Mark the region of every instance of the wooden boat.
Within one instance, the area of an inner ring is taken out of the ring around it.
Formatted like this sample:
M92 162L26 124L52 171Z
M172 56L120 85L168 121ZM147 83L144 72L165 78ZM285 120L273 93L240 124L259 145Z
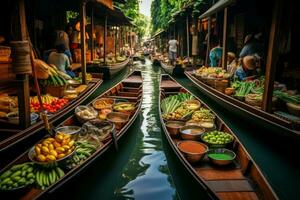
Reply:
M124 136L129 127L132 125L139 113L141 106L142 91L143 91L141 71L135 71L126 78L107 91L103 94L96 98L96 100L103 97L108 98L112 98L125 99L131 102L135 103L135 110L129 115L131 116L129 120L120 130L116 130L116 142L123 136ZM69 170L64 169L65 175L55 183L48 187L43 190L38 188L33 185L26 188L19 192L17 190L12 192L10 195L10 199L15 199L30 200L39 198L46 197L52 193L57 189L67 182L72 178L78 174L99 157L109 149L114 147L114 143L110 134L107 138L102 141L103 144L96 149L96 151L80 164ZM21 155L5 167L1 170L0 174L9 169L16 164L18 164L30 161L28 157L28 150ZM74 114L60 125L75 125L79 124L79 123Z
M190 164L177 147L177 143L182 140L179 138L175 138L171 137L165 124L161 109L159 110L160 118L165 135L169 144L183 165L195 179L204 190L208 192L208 195L213 199L232 199L236 200L241 199L241 200L252 199L263 199L270 200L278 198L258 167L241 143L227 125L214 113L216 117L215 121L216 129L217 130L226 132L232 135L234 139L232 146L232 150L236 153L237 156L234 162L227 166L216 166L209 163L206 157L198 163ZM166 97L170 95L177 94L181 92L192 94L186 89L180 85L168 75L162 75L160 85L160 99L159 104ZM208 106L203 103L200 99L195 98L201 102L202 107L206 108L212 111Z
M233 97L219 91L206 84L200 80L194 75L193 71L186 71L185 73L188 78L199 88L199 90L207 95L212 99L226 106L229 110L235 111L243 116L248 115L252 117L252 119L256 119L256 121L261 121L265 124L267 124L271 127L276 127L276 129L284 130L280 132L287 136L291 136L299 139L300 135L299 122L297 123L281 117L274 114L268 113L260 109L250 105Z
M0 149L0 153L1 153L17 144L26 138L28 138L35 135L35 134L43 129L43 120L42 122L41 120L36 123L32 125L24 130L20 130L16 129L15 128L16 125L12 124L7 124L7 121L0 121L1 126L0 133L1 131ZM81 93L79 95L76 99L74 99L69 102L61 109L55 113L49 116L49 123L53 124L54 123L62 119L65 115L67 113L72 110L77 106L79 105L91 95L92 95L95 90L102 84L103 80L94 78L93 80L89 82L87 88Z
M89 72L96 73L102 73L103 75L103 79L105 80L109 79L113 77L126 67L129 63L131 59L131 57L128 57L125 61L118 63L108 65L104 66L99 64L93 64L87 68L88 73Z
M160 63L161 67L165 70L165 72L171 75L177 76L181 76L184 75L184 69L180 66L182 65L177 65L177 64L174 66L169 65L162 61Z

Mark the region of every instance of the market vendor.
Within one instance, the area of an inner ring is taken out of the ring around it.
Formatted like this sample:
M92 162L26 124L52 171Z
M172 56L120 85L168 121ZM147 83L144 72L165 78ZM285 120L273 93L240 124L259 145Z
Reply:
M252 55L256 55L260 57L264 56L263 55L263 46L261 42L260 43L261 34L256 34L255 36L252 34L250 34L246 36L244 42L244 46L241 51L239 55L240 58L242 58L246 56Z
M48 60L48 64L52 64L56 66L60 71L67 74L72 77L75 77L74 71L73 73L70 69L70 67L71 67L69 58L68 57L65 53L65 46L64 44L60 44L56 46L56 52L54 51L50 53Z
M219 40L216 35L212 35L210 40L211 46L212 47L209 54L210 62L210 66L213 67L219 67L221 66L222 52L222 47L220 45Z
M177 49L178 41L172 36L168 43L168 48L169 56L170 64L173 65L174 65L177 57Z
M242 58L240 64L235 73L234 78L241 81L247 81L252 80L256 77L257 73L257 69L256 64L257 60L256 60L255 56L246 56Z
M238 66L238 62L234 53L232 52L228 52L227 55L227 71L230 75L231 78L235 73L235 70L236 72Z

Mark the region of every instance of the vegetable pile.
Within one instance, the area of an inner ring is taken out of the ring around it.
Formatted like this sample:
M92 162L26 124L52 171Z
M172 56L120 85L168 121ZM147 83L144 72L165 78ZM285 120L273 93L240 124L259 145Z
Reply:
M38 186L42 189L46 189L45 188L50 186L60 179L65 175L64 171L60 168L58 167L54 167L56 168L45 169L41 168L36 170L36 182Z
M217 131L210 131L212 132L205 133L202 138L204 142L205 142L209 144L217 144L221 145L229 143L233 141L233 137L229 134L225 132Z
M215 116L210 110L203 108L202 107L199 111L195 111L192 116L192 120L196 121L207 122L213 122L215 118Z
M189 100L193 99L193 96L187 93L180 93L177 95L170 96L162 100L161 107L163 113L167 113L174 112L179 106L180 108L181 103L187 100Z

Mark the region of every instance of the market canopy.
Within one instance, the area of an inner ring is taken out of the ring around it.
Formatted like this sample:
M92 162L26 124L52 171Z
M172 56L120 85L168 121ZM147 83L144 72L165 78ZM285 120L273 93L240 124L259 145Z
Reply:
M220 0L216 3L204 13L199 17L201 19L206 18L212 15L213 14L217 13L218 11L222 10L227 7L235 3L237 1L235 0Z

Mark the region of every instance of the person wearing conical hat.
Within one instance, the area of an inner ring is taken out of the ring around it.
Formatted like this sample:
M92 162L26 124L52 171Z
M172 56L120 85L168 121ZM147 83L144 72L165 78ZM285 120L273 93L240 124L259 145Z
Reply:
M241 59L241 62L235 73L234 78L239 80L240 81L245 81L254 79L256 75L256 68L257 58L254 56L246 56Z

